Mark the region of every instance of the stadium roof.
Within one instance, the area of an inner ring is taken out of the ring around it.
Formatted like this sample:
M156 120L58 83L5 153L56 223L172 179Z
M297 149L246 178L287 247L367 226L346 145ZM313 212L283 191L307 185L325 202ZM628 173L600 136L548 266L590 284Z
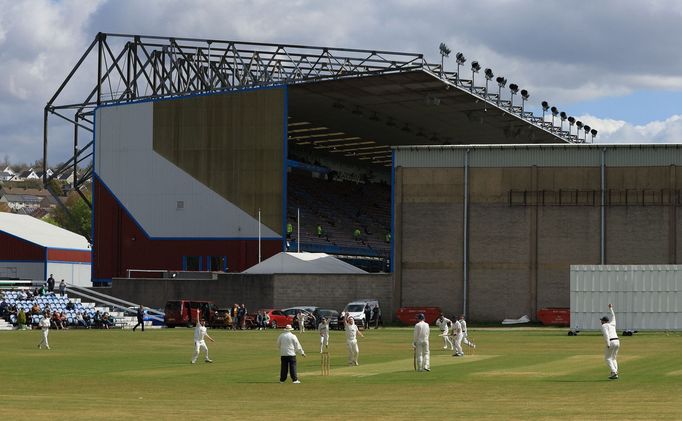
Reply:
M386 165L390 156L389 146L411 144L528 143L584 143L590 127L575 124L584 129L585 134L562 122L567 115L548 121L524 109L529 93L513 85L525 97L511 95L509 90L495 87L489 90L482 75L477 84L437 64L427 62L422 54L418 53L246 42L224 40L99 33L46 105L43 157L45 169L48 161L47 152L49 117L56 116L92 133L94 109L99 105L167 98L202 93L219 93L248 88L287 85L290 93L289 123L290 139L298 144L315 139L315 147ZM56 178L76 165L86 168L74 183L76 188L92 177L92 141L79 143L72 158L48 178ZM82 86L92 86L87 96L83 95Z
M80 235L27 215L21 215L3 212L0 212L0 233L5 233L40 246L50 248L81 250L90 251L90 246L86 238Z

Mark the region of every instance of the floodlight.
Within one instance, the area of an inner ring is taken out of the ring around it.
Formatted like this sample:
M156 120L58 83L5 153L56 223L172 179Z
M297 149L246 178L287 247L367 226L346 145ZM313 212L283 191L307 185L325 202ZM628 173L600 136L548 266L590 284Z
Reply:
M571 134L571 129L575 122L576 121L574 117L573 116L569 116L568 118L569 126L569 137Z
M583 127L583 123L580 121L576 121L576 127L577 125L578 129L581 129Z
M521 90L522 103L521 110L521 114L523 114L524 113L525 103L529 98L529 93L528 91L524 89L525 90Z
M486 79L485 86L485 95L487 99L488 91L488 82L494 77L494 73L493 72L490 68L486 68L484 72L485 78Z
M446 44L441 42L439 46L439 48L441 56L441 77L444 71L444 58L449 56L449 55L451 51L447 46Z
M506 86L507 80L506 78L500 76L496 78L496 82L497 82L500 88Z
M450 52L451 54L451 50L452 49L448 48L446 44L441 42L439 46L440 54L444 57L449 57Z
M490 68L486 68L484 72L485 76L487 80L492 80L493 76L494 78L494 74L493 72Z
M555 117L559 114L559 111L556 106L552 106L550 109L550 110L552 114L552 125L554 128L554 121Z
M543 110L542 120L544 124L545 118L545 114L548 109L549 109L549 105L547 101L542 101L541 105Z
M472 76L470 88L470 89L473 93L475 87L474 84L474 79L475 73L478 73L481 68L480 64L476 61L473 61L471 64Z
M592 137L595 138L593 137L597 136L598 131L596 129L592 129L591 132Z
M516 84L513 83L509 85L509 89L510 89L512 95L514 95L518 93L519 86Z
M466 62L466 59L464 55L460 52L459 51L456 55L457 72L456 75L456 84L459 84L459 76L460 74L459 67Z
M563 131L563 123L566 119L567 118L567 114L566 113L562 111L559 115L560 115L560 120L561 118L560 125L560 131Z
M562 121L565 121L567 119L567 115L564 111L560 112L560 117Z

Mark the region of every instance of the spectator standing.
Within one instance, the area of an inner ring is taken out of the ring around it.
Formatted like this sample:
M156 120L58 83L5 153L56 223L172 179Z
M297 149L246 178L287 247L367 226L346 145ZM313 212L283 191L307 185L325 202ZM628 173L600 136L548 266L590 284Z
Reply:
M320 238L323 236L323 230L321 224L318 224L316 228L317 237Z
M264 311L263 318L264 331L270 324L270 317L267 311Z
M289 223L288 221L287 226L287 233L286 235L287 239L291 239L293 231L293 226L290 221Z
M144 332L144 309L142 305L139 305L137 311L136 310L137 323L133 328L133 333L139 325L141 328L142 332Z
M202 348L205 354L205 362L212 363L212 360L209 358L208 351L204 338L208 338L210 341L215 342L213 338L208 335L207 330L205 326L205 319L202 319L197 323L194 334L194 338L195 350L191 362L193 364L195 364Z
M294 330L291 325L286 325L283 333L277 338L277 345L279 349L281 362L280 375L280 383L284 383L289 375L295 385L300 383L297 374L297 368L296 353L298 352L305 358L305 353L297 337L291 332Z
M60 282L59 287L58 286L60 295L65 295L66 289L66 284L63 278Z
M257 329L260 330L264 330L264 317L263 312L262 310L258 310L256 317L256 321Z
M21 330L25 330L26 328L27 319L26 314L23 309L22 307L17 314L17 319L18 329Z
M360 241L361 239L361 230L358 228L356 228L353 233L353 237L355 241Z
M380 307L377 303L377 306L374 307L373 312L373 319L375 323L375 329L378 329L379 325L383 326L382 316Z
M238 317L239 329L244 331L245 327L245 319L247 311L245 304L242 303L238 310Z
M365 329L369 329L371 317L372 312L370 307L369 304L366 304L364 310L364 325Z
M50 274L50 276L47 281L47 292L53 292L54 290L55 283L55 279L53 278L53 274Z
M49 313L46 313L39 323L42 333L42 339L38 346L39 349L42 349L43 344L46 349L50 349L48 341L48 337L50 325L50 317Z
M421 312L418 316L419 322L415 325L413 339L413 348L415 349L416 359L416 367L417 371L430 371L430 360L429 339L430 329L428 324L424 321L425 317Z
M238 312L239 314L239 305L235 303L232 309L232 330L237 330L237 326L239 325Z

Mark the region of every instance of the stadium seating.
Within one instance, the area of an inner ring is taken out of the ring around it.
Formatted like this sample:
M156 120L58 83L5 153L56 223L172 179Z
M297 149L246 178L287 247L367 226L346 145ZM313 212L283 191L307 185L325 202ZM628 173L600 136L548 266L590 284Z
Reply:
M388 257L391 245L384 240L390 225L390 186L378 183L358 183L346 181L331 181L315 178L309 175L291 172L288 176L287 220L296 228L296 210L300 210L301 219L300 232L301 249L305 251L315 251L339 254ZM361 241L356 241L353 237L353 232L357 226L361 231ZM318 223L322 226L324 235L320 237L316 236ZM297 232L294 227L294 245Z

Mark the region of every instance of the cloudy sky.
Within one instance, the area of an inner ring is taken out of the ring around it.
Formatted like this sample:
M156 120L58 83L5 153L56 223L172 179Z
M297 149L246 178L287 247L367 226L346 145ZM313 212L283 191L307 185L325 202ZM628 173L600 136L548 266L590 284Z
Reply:
M440 41L471 59L529 90L534 108L544 99L599 130L598 142L682 142L682 2L675 0L610 0L571 2L555 0L517 0L438 1L424 0L339 1L307 0L267 1L95 0L0 0L0 160L30 163L42 157L42 109L97 33L104 32L314 45L424 53L430 61L439 62L438 47ZM66 130L55 128L50 147L50 165L68 157L71 140ZM454 59L445 65L454 70Z

